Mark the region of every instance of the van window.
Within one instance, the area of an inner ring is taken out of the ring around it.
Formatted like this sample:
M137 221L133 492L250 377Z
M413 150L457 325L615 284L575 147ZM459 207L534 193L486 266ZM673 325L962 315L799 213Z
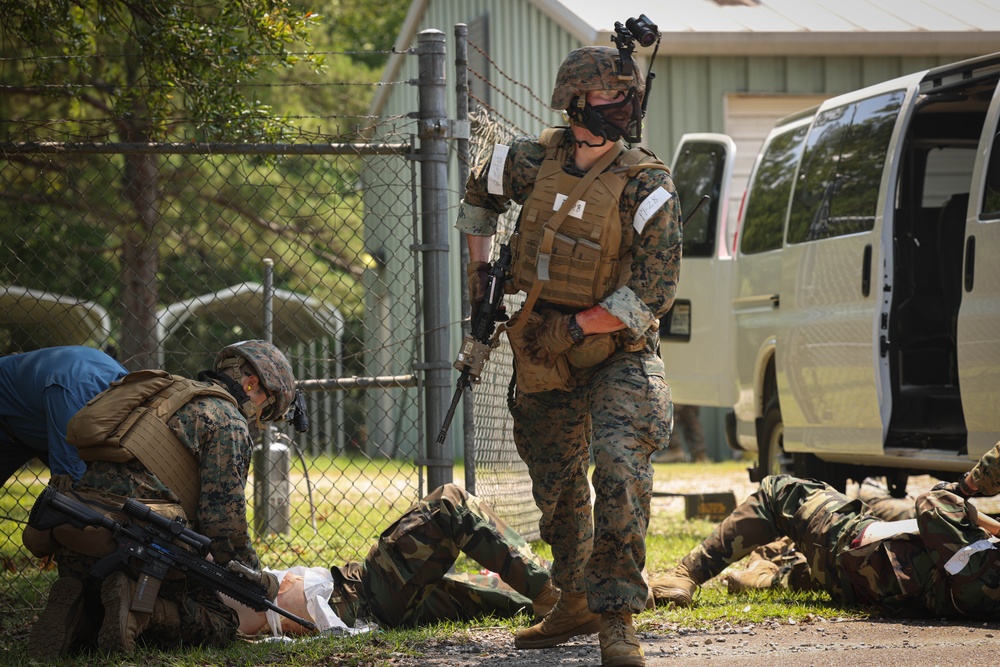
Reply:
M972 146L943 146L929 151L926 160L921 206L925 208L939 208L945 205L950 197L956 193L968 192L971 179L974 169L977 150Z
M997 133L994 138L987 170L983 207L980 216L985 220L1000 220L1000 133Z
M782 244L785 217L788 209L788 200L797 164L802 152L804 139L809 125L804 125L774 137L762 156L751 186L744 214L741 249L744 254L752 254L780 248Z
M683 257L710 257L714 256L718 213L720 205L720 195L726 159L724 147L718 143L705 141L686 142L684 154L678 162L683 161L684 168L672 174L679 199L684 222L683 235ZM695 208L705 194L711 198L695 212ZM688 217L693 210L694 216Z
M873 228L882 172L894 124L904 96L904 91L896 91L828 110L818 115L808 136L789 221L788 243L796 243L867 231Z

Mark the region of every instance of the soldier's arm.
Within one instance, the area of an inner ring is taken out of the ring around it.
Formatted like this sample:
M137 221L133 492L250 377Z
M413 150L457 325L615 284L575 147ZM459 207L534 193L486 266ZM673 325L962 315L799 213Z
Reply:
M253 569L259 569L259 561L251 543L248 530L245 488L247 481L252 450L252 444L246 422L234 404L215 397L194 400L174 415L193 422L188 425L196 430L199 449L201 488L198 507L198 531L211 539L211 552L216 562L223 565L234 559Z
M680 270L681 245L680 208L674 185L666 171L647 168L630 180L623 192L620 214L623 224L632 224L635 233L632 248L632 269L629 281L602 301L599 306L615 319L636 338L644 334L655 321L668 311L673 301Z

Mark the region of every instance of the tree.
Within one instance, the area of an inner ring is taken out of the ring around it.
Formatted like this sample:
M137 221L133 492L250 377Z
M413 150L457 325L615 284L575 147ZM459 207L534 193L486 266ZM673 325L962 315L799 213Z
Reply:
M208 2L179 0L44 0L28 3L6 0L0 1L0 30L5 54L17 54L20 67L4 73L10 95L6 103L25 118L40 118L36 114L48 112L51 118L71 119L65 130L92 139L104 135L135 145L175 137L179 126L191 127L198 139L213 141L272 141L280 137L286 125L242 85L269 70L305 62L318 67L322 60L302 51L309 46L308 32L319 16L293 7L287 0L249 0ZM156 155L139 151L126 154L120 181L120 194L132 209L120 223L121 249L121 347L124 358L132 369L156 365L155 310L158 302L156 234L159 194Z

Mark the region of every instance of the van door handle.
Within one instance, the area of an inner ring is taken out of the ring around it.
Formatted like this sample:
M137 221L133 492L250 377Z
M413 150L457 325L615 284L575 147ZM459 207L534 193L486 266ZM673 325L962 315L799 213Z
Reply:
M778 308L780 304L780 294L774 294L770 296L770 300L773 308Z
M965 269L964 274L964 287L966 292L971 292L973 288L974 284L975 256L975 237L970 235L967 239L966 244Z
M863 297L868 297L870 293L871 283L871 268L872 248L872 244L867 244L864 249L863 255L862 276L861 289Z

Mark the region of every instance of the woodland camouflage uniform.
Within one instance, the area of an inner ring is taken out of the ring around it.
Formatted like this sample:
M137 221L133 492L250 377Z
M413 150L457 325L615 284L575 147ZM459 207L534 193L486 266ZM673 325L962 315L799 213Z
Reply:
M1000 568L995 566L999 552L985 531L976 524L976 507L949 489L936 489L915 498L915 511L918 534L905 533L859 546L859 537L868 525L879 521L859 499L850 499L824 483L785 475L765 477L758 491L736 509L706 540L687 555L673 574L686 574L695 583L704 583L757 548L783 536L791 538L807 560L813 581L838 601L867 606L892 615L964 616L986 620L1000 620ZM998 449L992 450L970 473L985 496L999 492L1000 473L997 469ZM944 566L962 549L965 559L952 574ZM663 594L653 582L658 603L677 600Z
M354 562L332 568L336 589L330 601L332 607L348 626L367 619L385 627L411 626L447 620L464 620L484 616L511 617L522 611L531 611L531 602L548 588L549 573L521 536L501 519L488 505L453 484L446 484L415 504L383 532L363 562ZM498 576L459 574L448 574L461 552Z
M680 271L681 237L679 202L667 171L647 169L629 178L619 199L619 212L623 230L631 227L638 205L659 187L674 195L649 219L641 233L632 234L631 278L598 304L625 324L627 333L646 342L641 352L619 351L600 365L574 372L577 387L571 391L520 392L510 401L516 445L532 476L534 500L541 510L540 536L553 547L552 580L562 589L575 593L586 591L591 612L630 610L636 614L644 609L648 591L641 573L645 563L645 536L648 524L653 472L648 457L669 442L672 408L654 324L670 308ZM498 215L514 204L526 202L547 149L531 136L512 141L503 173L503 196L489 194L487 184L491 155L470 175L456 227L467 235L490 236L496 233ZM574 145L569 131L564 138L568 160L563 169L582 176L573 163ZM593 482L597 499L592 509L587 474L592 448L596 466Z

